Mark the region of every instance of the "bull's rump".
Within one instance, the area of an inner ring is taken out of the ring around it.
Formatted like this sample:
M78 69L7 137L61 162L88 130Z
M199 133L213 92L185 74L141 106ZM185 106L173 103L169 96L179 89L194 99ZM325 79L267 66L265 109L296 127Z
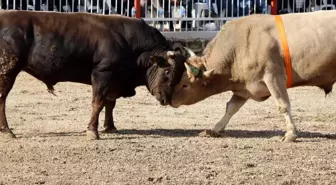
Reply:
M289 50L291 58L293 75L293 86L300 85L328 86L333 84L336 79L336 11L319 11L318 12L291 14L281 15L288 43ZM253 71L262 74L263 67L269 65L268 62L279 62L284 65L284 59L279 32L274 16L270 15L256 15L246 17L236 21L232 21L232 26L229 25L222 30L228 34L231 33L232 43L234 43L237 56L236 61L237 65L243 73L236 74L243 77L237 78L250 79L255 76L262 77L262 75L256 75L251 73L251 65L254 69ZM256 69L253 66L258 66L260 69ZM236 32L234 37L232 32ZM283 67L283 73L285 68Z
M333 83L336 79L336 11L318 11L320 12L307 13L295 15L291 15L283 16L283 20L288 40L288 43L292 60L292 65L296 73L305 81L311 81L307 83L314 83L317 85L323 85L326 83Z
M90 84L91 78L92 67L102 60L109 52L119 57L131 57L131 54L123 55L122 51L126 52L128 44L124 37L125 33L124 24L135 25L141 23L137 20L121 16L107 16L84 13L68 13L46 12L18 11L0 11L0 28L1 48L12 49L23 65L23 69L40 80L48 84L54 84L60 81L70 81ZM124 63L131 61L125 58Z

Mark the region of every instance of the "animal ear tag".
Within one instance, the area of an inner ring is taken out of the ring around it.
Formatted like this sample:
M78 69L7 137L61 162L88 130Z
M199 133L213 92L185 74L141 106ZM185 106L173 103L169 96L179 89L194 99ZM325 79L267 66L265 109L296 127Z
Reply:
M192 65L190 65L190 69L192 73L197 79L198 76L199 78L202 73L201 70L200 70L196 67L195 67Z
M190 79L191 78L198 80L198 78L202 78L202 71L200 70L196 67L190 64L186 63L184 63L185 66L187 70L187 73Z

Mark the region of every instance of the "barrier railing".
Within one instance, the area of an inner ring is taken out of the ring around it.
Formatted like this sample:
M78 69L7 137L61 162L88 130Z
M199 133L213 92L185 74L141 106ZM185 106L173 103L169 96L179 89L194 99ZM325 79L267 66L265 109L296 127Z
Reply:
M33 10L38 11L80 12L86 12L100 14L119 14L131 17L143 18L149 24L157 28L166 35L184 38L188 37L197 38L212 37L215 32L218 31L225 22L238 17L254 14L278 14L304 12L335 9L336 0L1 0L1 9Z

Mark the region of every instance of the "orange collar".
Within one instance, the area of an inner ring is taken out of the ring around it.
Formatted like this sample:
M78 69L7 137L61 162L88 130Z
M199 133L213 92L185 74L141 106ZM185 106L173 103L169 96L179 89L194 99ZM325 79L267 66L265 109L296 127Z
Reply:
M284 55L285 64L287 80L286 86L287 84L287 88L290 88L292 85L292 70L291 59L288 44L287 40L286 35L281 17L280 15L275 15L275 17L276 21L280 36L280 39Z

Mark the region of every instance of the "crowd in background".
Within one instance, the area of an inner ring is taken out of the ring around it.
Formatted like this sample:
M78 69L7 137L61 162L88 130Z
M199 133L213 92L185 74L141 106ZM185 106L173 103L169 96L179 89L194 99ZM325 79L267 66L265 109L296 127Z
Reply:
M215 11L211 11L211 16L224 17L236 17L256 13L267 13L266 10L271 0L141 0L141 17L145 17L149 6L153 11L157 12L167 18L171 16L171 7L175 5L179 6L181 5L185 8L187 17L192 17L191 12L196 3L206 3L209 5L209 9L213 8L212 4L216 4L217 10ZM115 13L122 14L128 16L132 16L132 8L134 5L134 0L33 0L1 0L1 9L11 9L34 10L38 11L42 10L40 5L44 5L44 10L51 11L55 10L60 12L70 11L64 9L66 5L70 7L71 12L78 12L80 6L84 7L84 4L86 7L93 6L98 6L101 10L105 5L105 10L102 10L102 13L109 14L112 8L114 14ZM280 14L298 11L301 12L307 11L310 6L315 5L319 6L326 3L336 5L336 0L278 0L278 13ZM90 8L83 10L90 12Z
M160 11L165 14L165 17L169 17L168 13L169 6L180 5L185 7L189 17L191 17L191 9L194 3L199 3L216 4L218 9L217 16L228 16L232 17L242 16L251 13L265 13L266 6L270 4L270 0L141 0L142 17L145 17L145 9L150 6L155 10ZM104 5L102 4L106 1L105 7L107 7L104 13L108 13L108 6L113 9L114 13L123 14L127 16L131 16L131 9L134 5L134 0L33 0L1 0L1 9L11 9L34 10L38 11L42 10L40 5L45 5L45 10L52 11L56 10L62 12L66 11L63 6L69 5L71 12L79 12L79 6L98 6L102 9ZM278 0L278 11L280 14L286 12L289 8L293 11L305 11L306 8L311 5L310 1L314 1L317 5L321 5L323 0ZM304 1L303 5L299 5L298 1ZM223 10L226 10L225 14L221 14ZM336 0L335 1L330 4L336 4ZM30 4L32 8L28 9ZM324 0L327 1L332 1L334 0ZM85 11L89 11L89 7L88 9Z

